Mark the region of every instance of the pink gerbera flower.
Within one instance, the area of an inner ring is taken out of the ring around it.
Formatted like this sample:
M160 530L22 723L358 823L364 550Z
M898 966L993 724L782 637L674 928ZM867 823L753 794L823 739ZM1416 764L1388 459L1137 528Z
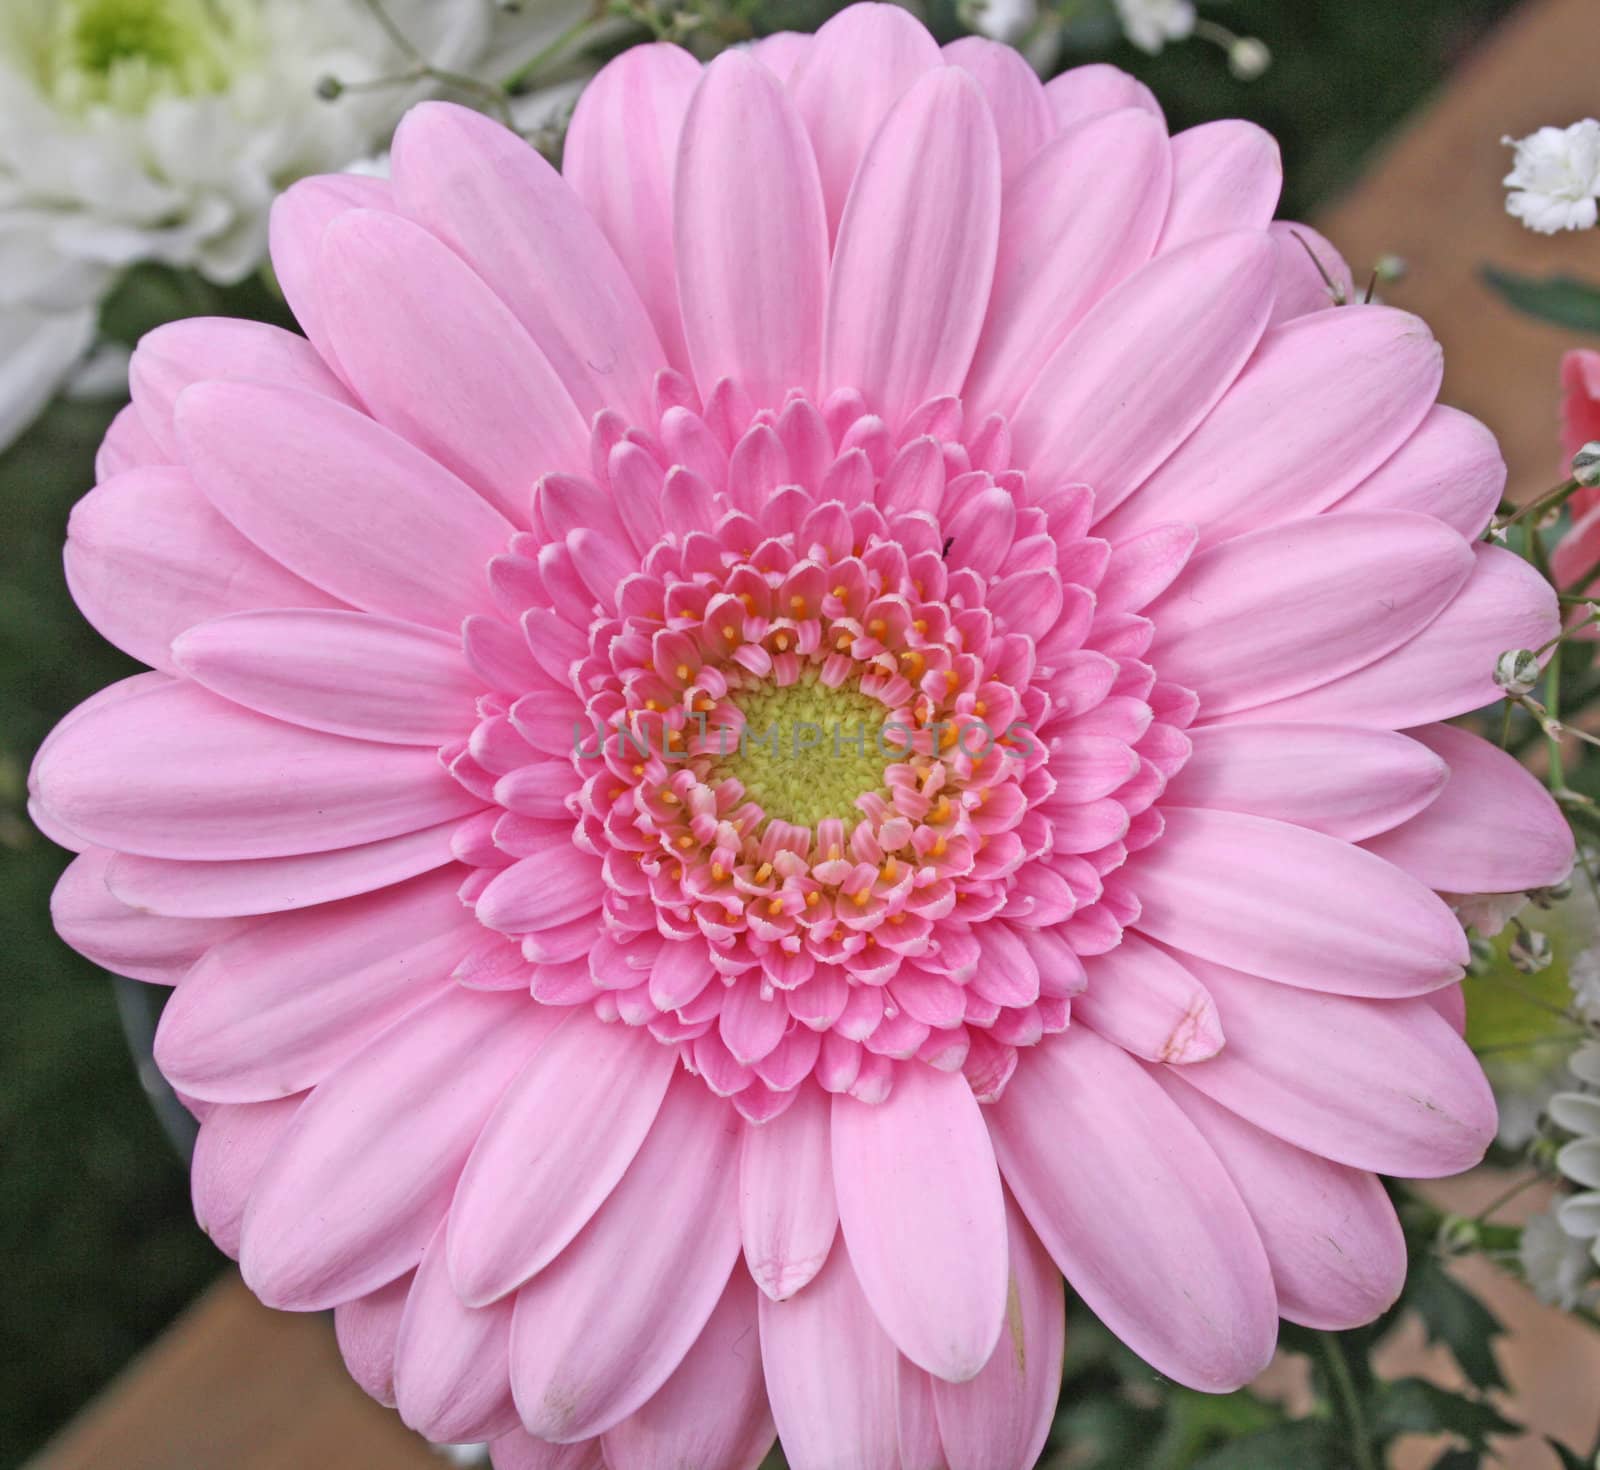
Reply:
M1510 757L1442 721L1493 700L1496 657L1554 633L1550 588L1482 533L1504 478L1487 431L1435 402L1440 354L1420 321L1384 306L1329 306L1307 250L1272 223L1280 176L1273 142L1249 124L1215 123L1170 139L1146 90L1102 66L1041 86L1013 51L976 39L941 49L900 9L860 4L821 29L700 64L666 45L627 52L594 81L574 116L563 177L498 125L442 104L414 110L394 141L392 182L342 176L297 185L275 211L273 263L310 342L257 324L196 320L152 333L66 548L74 595L105 636L152 666L71 713L39 754L34 807L43 827L80 851L55 900L62 935L113 970L176 986L157 1058L204 1120L194 1170L197 1214L268 1304L336 1311L346 1358L362 1385L436 1440L493 1439L500 1467L754 1467L777 1432L798 1469L1030 1466L1052 1419L1063 1343L1062 1279L1159 1372L1208 1391L1235 1388L1268 1362L1279 1316L1325 1328L1367 1322L1399 1291L1405 1251L1378 1173L1446 1175L1478 1161L1495 1108L1458 1026L1465 936L1437 892L1515 891L1562 877L1572 842L1552 802Z

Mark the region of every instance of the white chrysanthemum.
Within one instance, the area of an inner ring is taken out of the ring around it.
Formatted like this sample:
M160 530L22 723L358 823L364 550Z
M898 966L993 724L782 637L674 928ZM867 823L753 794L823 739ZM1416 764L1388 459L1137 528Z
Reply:
M1168 42L1187 39L1194 30L1197 17L1195 7L1191 0L1114 0L1115 8L1126 37L1135 46L1151 54L1159 53Z
M1600 215L1600 121L1590 118L1565 128L1545 127L1518 141L1508 137L1502 141L1515 148L1513 168L1502 182L1513 191L1507 198L1507 211L1536 232L1552 234L1562 230L1592 228Z
M121 269L143 260L190 268L221 284L241 280L264 259L267 210L279 190L303 175L334 170L384 144L397 116L418 94L418 87L362 85L414 70L415 61L362 0L6 0L0 7L0 328L8 345L23 342L28 370L0 374L0 447L38 410L88 341L82 325ZM533 0L508 17L490 0L386 0L384 12L401 35L435 66L459 72L507 72L584 12L583 0ZM336 100L320 100L317 85L330 77L344 85Z
M1555 1208L1555 1217L1563 1231L1576 1241L1589 1242L1594 1261L1600 1264L1600 1043L1590 1041L1579 1048L1568 1062L1572 1073L1585 1085L1587 1090L1559 1093L1550 1100L1549 1117L1560 1128L1575 1136L1557 1153L1556 1162L1559 1171L1584 1191L1567 1197Z
M1590 1255L1585 1243L1569 1235L1553 1213L1542 1213L1531 1218L1524 1228L1519 1247L1520 1264L1529 1286L1541 1301L1568 1311L1579 1305L1592 1270Z

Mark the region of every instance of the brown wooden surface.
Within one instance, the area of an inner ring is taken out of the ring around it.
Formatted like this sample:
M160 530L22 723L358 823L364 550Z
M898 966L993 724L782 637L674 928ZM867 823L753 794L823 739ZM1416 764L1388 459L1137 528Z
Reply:
M1499 137L1600 113L1600 0L1532 0L1454 77L1448 90L1399 135L1356 190L1317 222L1360 270L1381 254L1398 253L1409 261L1410 275L1384 292L1387 300L1425 315L1446 347L1446 399L1480 416L1500 434L1512 469L1512 493L1524 496L1556 479L1557 366L1561 352L1577 338L1518 318L1483 287L1477 273L1486 261L1528 272L1571 270L1600 279L1600 236L1533 236L1505 215L1500 180L1510 163ZM231 1274L223 1279L35 1461L35 1470L436 1470L444 1464L346 1378L327 1319L269 1312ZM1567 1316L1538 1306L1523 1288L1482 1261L1467 1264L1463 1274L1514 1330L1500 1357L1513 1387L1511 1412L1581 1449L1592 1442L1600 1409L1600 1339ZM1452 1377L1442 1353L1425 1349L1418 1329L1387 1354L1384 1370ZM1506 1447L1506 1470L1548 1470L1555 1457L1532 1441ZM1401 1467L1427 1464L1437 1450L1414 1444L1399 1455ZM1464 1200L1482 1186L1470 1181L1456 1187ZM1288 1369L1281 1391L1299 1392Z
M327 1316L273 1312L261 1306L232 1271L223 1277L33 1462L29 1470L448 1470L448 1464L402 1426L397 1416L369 1399L346 1375Z
M1521 500L1564 479L1556 437L1559 359L1567 346L1600 343L1527 320L1502 303L1479 277L1485 263L1528 274L1573 273L1600 282L1600 234L1590 231L1536 236L1505 213L1502 181L1512 156L1500 139L1600 114L1600 0L1530 0L1451 79L1447 90L1395 138L1348 197L1315 221L1345 253L1360 279L1381 254L1399 254L1410 265L1407 278L1384 289L1384 299L1426 317L1445 348L1445 400L1482 418L1500 437L1511 470L1510 493Z

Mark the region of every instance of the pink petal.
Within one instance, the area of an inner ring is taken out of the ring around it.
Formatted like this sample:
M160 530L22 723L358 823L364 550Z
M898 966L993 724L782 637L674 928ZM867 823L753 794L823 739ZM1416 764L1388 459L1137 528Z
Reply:
M1574 835L1559 807L1537 779L1513 757L1478 736L1450 726L1433 725L1409 733L1448 765L1449 778L1435 801L1415 817L1364 844L1366 848L1431 888L1457 893L1513 892L1558 884L1571 872L1574 856Z
M233 919L172 918L138 910L116 899L107 888L106 875L113 853L90 847L66 866L51 895L51 920L63 941L96 964L116 974L153 983L172 985L214 944L234 933L241 926Z
M1332 681L1399 648L1428 625L1466 583L1474 565L1470 548L1459 535L1429 517L1391 511L1366 517L1314 517L1244 534L1198 554L1147 613L1157 626L1149 657L1164 677L1194 690L1208 718L1259 706Z
M1114 540L1165 522L1183 519L1200 527L1202 548L1293 517L1311 515L1333 502L1379 466L1410 437L1432 405L1441 381L1443 355L1425 325L1412 315L1381 306L1356 306L1293 320L1267 331L1250 363L1203 424L1120 509L1096 529ZM1329 381L1340 384L1336 395L1326 392Z
M1158 1068L1151 1071L1216 1153L1241 1194L1259 1232L1272 1269L1281 1316L1318 1330L1343 1330L1363 1325L1380 1316L1398 1297L1406 1275L1406 1242L1393 1206L1378 1178L1301 1150L1253 1126L1179 1080L1182 1074Z
M1007 182L1050 140L1057 127L1036 72L1014 47L978 36L965 36L943 47L943 57L948 64L966 70L982 88L994 120L1000 147L1003 177Z
M520 1430L514 1431L493 1441L490 1448L494 1470L607 1470L598 1437L568 1445L560 1445L537 1439Z
M749 50L770 70L787 83L800 63L810 54L815 38L809 34L790 31L783 31L768 34L750 43Z
M177 427L186 462L203 492L234 526L269 555L316 585L359 607L455 632L466 613L495 611L484 570L490 558L503 550L513 530L509 522L457 478L399 437L354 411L301 391L249 384L206 383L186 390L178 407Z
M1351 269L1338 251L1326 238L1308 226L1297 222L1279 221L1269 226L1269 232L1279 243L1276 297L1272 321L1274 325L1341 304L1347 304L1357 300Z
M1539 649L1559 632L1555 590L1528 563L1504 548L1480 544L1474 547L1475 569L1454 599L1425 629L1400 648L1344 677L1252 710L1247 718L1308 722L1323 721L1402 729L1458 715L1498 700L1503 694L1492 678L1500 653L1520 648Z
M168 646L176 636L195 623L254 607L336 607L336 599L291 573L243 537L206 500L185 470L173 466L132 470L97 486L72 508L64 557L68 585L81 612L112 644L154 668L172 669Z
M1264 230L1276 209L1282 185L1282 164L1276 139L1253 123L1230 119L1199 125L1172 138L1173 178L1172 201L1160 243L1162 253L1173 250L1202 237L1239 229Z
M117 854L105 875L106 885L122 902L153 913L185 918L219 918L296 910L379 890L440 867L452 860L451 841L460 823L453 818L436 826L352 848L287 857L219 862L170 860Z
M1145 265L1100 301L1061 344L1019 404L1012 426L1017 462L1028 464L1030 476L1044 483L1090 483L1102 513L1121 501L1200 424L1237 375L1254 348L1270 315L1272 243L1257 232L1241 232L1208 239ZM1146 348L1150 341L1182 341L1186 350L1152 373Z
M241 1264L246 1282L265 1303L289 1310L318 1310L373 1289L414 1267L443 1218L467 1152L498 1096L559 1016L515 993L478 992L452 987L381 1035L312 1092L258 1180L245 1216Z
M603 1433L634 1412L658 1391L682 1362L718 1304L738 1251L736 1204L739 1119L726 1102L711 1095L700 1080L681 1073L670 1088L649 1134L622 1180L571 1245L518 1292L512 1335L512 1385L525 1427L537 1435L571 1441Z
M396 131L392 151L395 197L399 208L453 248L513 312L576 405L581 425L607 407L636 422L652 411L654 374L665 364L664 350L637 291L613 248L575 190L525 140L478 112L444 103L424 103L410 111ZM630 166L636 161L644 138L634 137L626 152Z
M41 757L37 773L41 802L67 825L95 843L146 856L182 859L261 858L347 847L420 830L472 810L479 803L441 768L433 751L350 740L269 720L184 683L143 690L113 707L93 709L64 728Z
M790 389L816 390L827 267L826 221L816 164L799 115L777 78L749 55L727 51L708 67L685 118L676 179L674 238L689 357L703 394L724 376L734 379L759 407L779 407Z
M140 420L136 408L130 403L115 414L96 455L94 473L96 482L103 482L132 469L158 465L170 462Z
M604 1434L603 1445L608 1470L678 1470L685 1466L717 1467L721 1470L756 1470L771 1447L776 1433L767 1403L760 1354L756 1349L757 1295L747 1274L735 1269L715 1310L694 1345L660 1390L637 1411Z
M1223 1046L1224 1037L1214 1002L1202 984L1166 952L1130 932L1111 952L1085 961L1088 987L1072 1000L1072 1015L1121 1048L1148 1061L1187 1064L1215 1055Z
M1162 806L1193 806L1274 818L1351 842L1361 841L1413 817L1439 795L1448 773L1444 763L1418 742L1390 731L1348 726L1250 722L1190 730L1191 754L1184 767L1168 782Z
M837 1240L822 1271L803 1292L779 1303L763 1296L759 1302L760 1343L769 1399L787 1461L793 1470L837 1470L843 1466L898 1466L897 1401L898 1354L866 1301L842 1237Z
M976 1378L957 1385L935 1378L931 1382L940 1440L951 1470L989 1470L997 1464L1025 1466L1035 1464L1049 1431L1060 1390L1064 1348L1065 1308L1061 1275L1015 1204L1008 1198L1006 1208L1010 1270L1006 1326L991 1358Z
M403 1421L435 1443L482 1442L519 1427L509 1383L509 1348L513 1304L507 1301L480 1308L467 1307L454 1293L446 1263L443 1225L425 1250L409 1293L396 1342L394 1378L395 1403Z
M969 412L977 416L989 411L1011 412L1064 338L1102 297L1150 258L1165 214L1170 178L1169 149L1160 119L1127 108L1076 126L1040 152L1006 188L993 287L986 321L963 394Z
M836 1234L838 1217L834 1191L829 1100L818 1088L802 1085L795 1101L785 1112L759 1127L748 1127L743 1134L740 1168L739 1213L745 1261L759 1290L777 1302L795 1295L814 1278L826 1260Z
M1075 124L1100 114L1127 108L1136 108L1147 112L1159 120L1163 119L1162 109L1150 89L1126 72L1105 63L1094 63L1066 70L1046 84L1044 91L1058 130L1063 131Z
M1138 927L1147 936L1219 963L1243 967L1289 985L1356 995L1400 996L1417 994L1457 980L1468 958L1465 936L1450 909L1423 885L1369 853L1323 834L1269 819L1226 812L1164 807L1166 833L1128 866L1128 879L1142 904Z
M393 209L392 187L386 179L343 173L306 178L292 185L273 202L270 217L270 253L274 274L298 323L326 363L337 372L337 362L324 327L318 296L317 264L324 231L333 218L352 209Z
M1185 567L1196 546L1199 532L1195 526L1181 521L1159 525L1114 545L1102 579L1096 591L1097 609L1100 613L1137 612L1166 589Z
M941 64L939 49L923 25L907 11L891 5L851 5L820 26L808 55L790 79L790 89L810 135L823 191L830 239L837 234L845 203L865 152L895 104L923 74Z
M1025 1216L1074 1289L1109 1328L1158 1371L1191 1388L1228 1392L1253 1378L1271 1358L1276 1335L1276 1302L1267 1259L1249 1213L1220 1162L1182 1113L1133 1058L1087 1029L1074 1028L1033 1049L992 1111L994 1139L1002 1170Z
M983 1114L964 1076L913 1064L899 1068L889 1100L872 1106L845 1095L834 1098L832 1117L833 1171L841 1224L858 1280L879 1321L905 1357L936 1376L958 1382L973 1378L989 1360L999 1336L1006 1306L1006 1228L1003 1196Z
M678 1059L647 1031L599 1023L589 1011L577 1010L564 1022L513 1081L486 1123L465 1168L451 1208L448 1257L456 1292L469 1305L480 1305L504 1296L548 1265L571 1242L624 1176L657 1116ZM602 1129L577 1127L577 1119L605 1119Z
M498 873L477 899L477 919L489 927L511 933L552 929L597 912L605 892L600 859L572 849L569 836L554 831L546 847Z
M1183 1069L1182 1077L1215 1101L1286 1141L1355 1168L1410 1178L1445 1177L1477 1165L1496 1130L1495 1099L1472 1052L1427 999L1383 1001L1316 993L1277 985L1190 957L1185 960L1216 998L1228 1035L1228 1044L1216 1058Z
M455 896L462 870L454 867L381 892L267 920L213 947L191 972L164 1011L156 1038L156 1059L170 1081L195 1097L221 1102L261 1101L314 1087L393 1023L450 985L450 974L480 931Z
M256 1180L303 1100L299 1095L260 1103L215 1106L208 1112L198 1132L191 1164L191 1194L196 1221L222 1252L237 1260L243 1216Z
M841 219L829 281L823 365L827 387L857 387L892 429L925 400L961 391L982 326L994 270L1000 216L1000 165L993 121L978 86L959 68L941 67L923 76L893 108L864 156ZM930 176L944 181L937 191L925 187Z
M365 1295L341 1303L335 1308L334 1319L338 1345L350 1375L362 1389L381 1404L392 1408L394 1404L394 1358L396 1341L412 1278L406 1274Z
M350 211L325 231L319 265L320 310L345 374L374 418L473 487L514 524L527 524L532 483L542 472L583 472L589 461L586 422L553 366L509 309L456 253L417 225L400 216L376 211Z
M1503 494L1507 475L1506 465L1493 434L1477 420L1453 408L1435 404L1409 439L1380 467L1332 508L1337 513L1398 509L1435 515L1470 540L1481 536Z

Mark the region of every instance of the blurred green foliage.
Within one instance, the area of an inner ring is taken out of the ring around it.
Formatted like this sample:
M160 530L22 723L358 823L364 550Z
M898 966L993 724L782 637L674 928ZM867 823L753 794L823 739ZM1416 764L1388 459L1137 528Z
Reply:
M48 892L67 858L32 830L25 815L25 773L35 747L59 717L88 694L133 670L76 615L61 578L60 549L70 505L91 486L94 448L116 405L60 403L0 460L0 908L6 969L0 1049L0 1257L7 1265L8 1311L0 1316L0 1466L19 1463L168 1322L222 1264L190 1218L184 1169L153 1120L120 1030L108 980L54 939L48 920ZM1077 59L1115 60L1149 81L1177 127L1221 116L1247 116L1274 130L1283 145L1288 179L1284 212L1302 217L1354 179L1388 131L1427 97L1509 0L1239 0L1202 7L1236 31L1262 36L1274 53L1273 69L1254 84L1233 80L1220 50L1193 42L1149 59L1119 41ZM1165 1386L1076 1309L1069 1376L1056 1442L1075 1445L1061 1465L1247 1470L1250 1465L1313 1464L1338 1435L1328 1419L1287 1427L1247 1395L1215 1400ZM256 282L227 295L163 271L142 271L131 279L105 313L107 334L124 341L171 316L216 312L281 319L282 305ZM814 25L836 6L800 0L738 0L728 9L747 33ZM946 35L958 31L954 0L939 0L932 18ZM1433 1412L1407 1401L1406 1414Z

